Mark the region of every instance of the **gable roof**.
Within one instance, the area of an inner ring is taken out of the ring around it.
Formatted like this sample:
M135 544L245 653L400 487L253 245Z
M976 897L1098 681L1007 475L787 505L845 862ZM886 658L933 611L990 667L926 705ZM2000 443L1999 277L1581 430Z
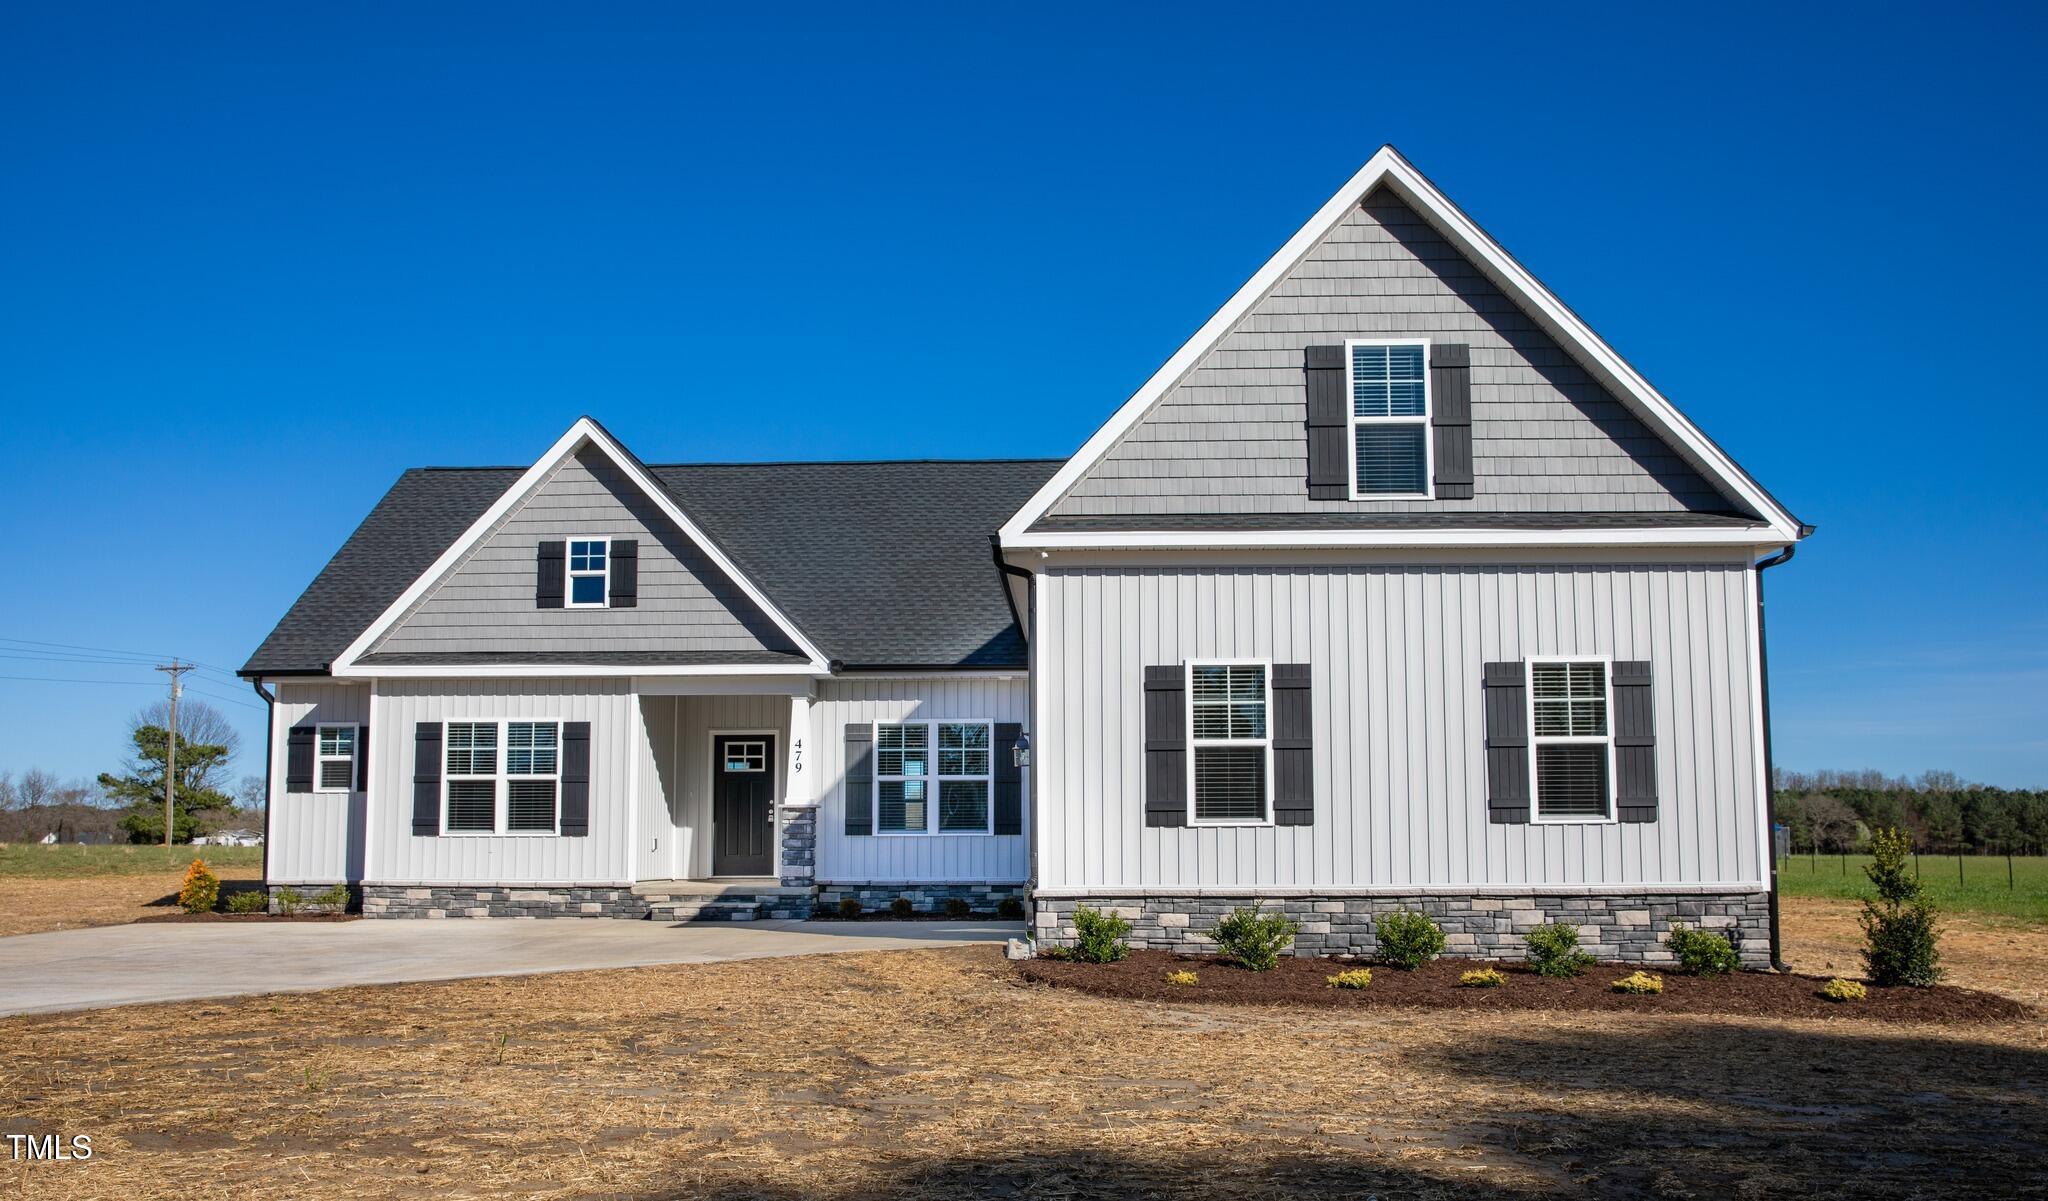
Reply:
M1555 296L1392 147L1384 146L1299 230L1002 526L1003 547L1323 545L1374 546L1410 544L1732 543L1770 545L1794 542L1808 530ZM1559 521L1543 528L1509 520L1481 525L1347 521L1299 523L1278 535L1258 531L1257 523L1207 522L1198 530L1180 530L1148 517L1127 519L1116 532L1047 517L1051 510L1083 478L1375 189L1384 187L1414 209L1566 352L1708 481L1761 517L1757 522L1577 524Z
M1025 647L992 561L988 537L1060 464L1055 460L806 463L641 465L670 503L687 512L707 544L735 565L826 657L848 667L1019 668L1026 664ZM402 475L242 667L244 676L325 674L349 647L521 480L527 468L413 468ZM372 655L363 660L371 666L438 666ZM809 662L803 655L759 664L800 671ZM603 663L614 668L651 664Z

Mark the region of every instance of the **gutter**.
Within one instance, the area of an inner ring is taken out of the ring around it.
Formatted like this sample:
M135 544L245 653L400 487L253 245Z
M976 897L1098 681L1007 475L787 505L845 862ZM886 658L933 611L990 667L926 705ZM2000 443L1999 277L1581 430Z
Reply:
M989 539L993 561L999 572L1005 575L1026 580L1027 596L1034 576L1032 572L1009 563L1004 557L1000 534L992 534ZM1013 620L1028 648L1031 635L1006 582L1003 587L1005 599Z
M262 677L251 678L251 685L266 704L265 805L262 883L267 892L269 878L269 864L271 852L272 779L274 748L274 714L275 696L264 688Z
M1763 571L1790 561L1795 555L1797 543L1786 545L1779 553L1755 564L1761 715L1762 724L1768 846L1762 849L1770 856L1769 893L1769 920L1770 962L1773 969L1782 972L1787 970L1782 959L1779 876L1775 842L1776 819L1775 800L1775 775L1763 579ZM1801 538L1809 536L1815 528L1810 525L1801 525L1799 533Z

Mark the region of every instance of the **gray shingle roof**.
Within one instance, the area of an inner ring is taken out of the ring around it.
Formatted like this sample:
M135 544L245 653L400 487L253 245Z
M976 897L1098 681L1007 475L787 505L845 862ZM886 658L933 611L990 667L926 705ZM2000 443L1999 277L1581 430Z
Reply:
M1024 646L992 560L989 537L1061 464L1054 460L655 465L648 469L721 549L829 657L850 666L1013 667L1025 665ZM243 675L319 674L519 477L524 468L431 468L406 471L246 662Z

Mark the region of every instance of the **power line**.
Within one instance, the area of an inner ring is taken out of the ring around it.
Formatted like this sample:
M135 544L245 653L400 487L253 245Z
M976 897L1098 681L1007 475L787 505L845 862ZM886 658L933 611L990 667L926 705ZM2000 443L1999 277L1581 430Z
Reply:
M139 660L153 661L162 657L158 654L84 645L24 639L5 636L0 636L0 642L23 644L29 646L57 648L67 650L92 652L122 656ZM186 660L187 665L218 673L236 679L232 671L213 665Z
M8 675L0 675L0 681L51 682L77 684L139 686L153 688L162 686L160 681L102 680L62 677L51 677ZM187 688L213 699L259 711L264 707L253 702L217 693L207 692L187 684Z

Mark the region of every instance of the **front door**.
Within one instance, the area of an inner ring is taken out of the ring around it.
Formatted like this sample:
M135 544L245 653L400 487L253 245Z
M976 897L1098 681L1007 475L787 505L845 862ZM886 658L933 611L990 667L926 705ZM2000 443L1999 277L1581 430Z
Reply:
M774 831L775 738L767 734L721 735L714 737L713 835L712 875L719 876L762 876L774 874Z

